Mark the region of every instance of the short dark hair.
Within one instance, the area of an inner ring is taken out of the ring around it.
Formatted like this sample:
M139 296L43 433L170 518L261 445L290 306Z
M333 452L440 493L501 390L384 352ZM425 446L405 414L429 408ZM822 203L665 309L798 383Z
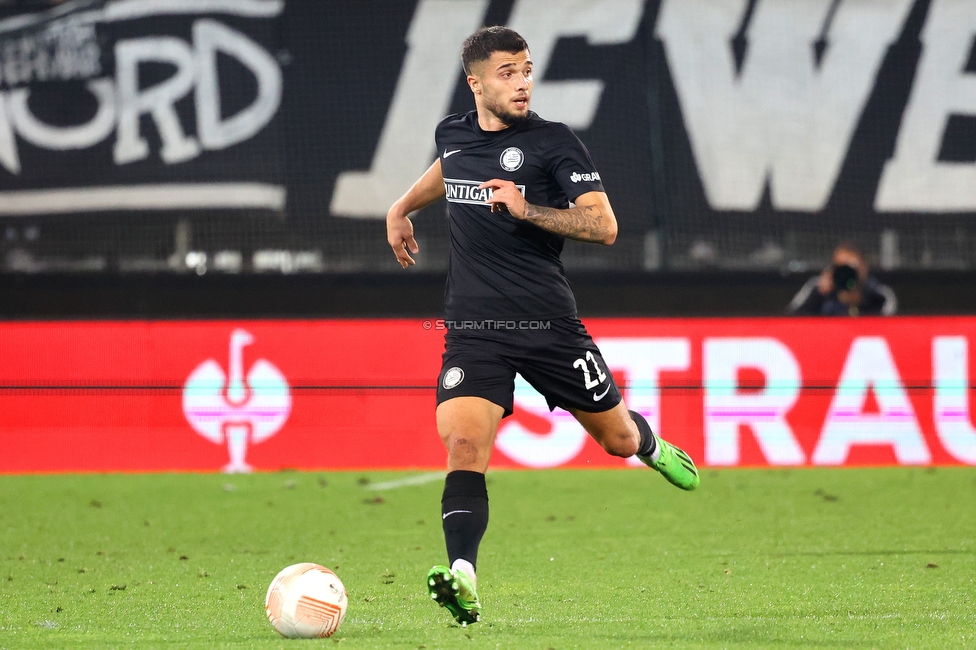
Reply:
M465 73L471 75L471 64L488 60L494 52L500 51L515 54L528 49L527 41L515 31L503 26L482 27L465 40L462 47L462 62Z

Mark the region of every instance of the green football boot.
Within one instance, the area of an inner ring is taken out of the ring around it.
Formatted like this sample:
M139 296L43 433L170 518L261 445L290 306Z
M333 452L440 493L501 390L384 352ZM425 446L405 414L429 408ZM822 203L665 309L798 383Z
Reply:
M674 485L684 490L694 490L700 483L699 475L694 463L686 452L655 435L656 440L661 452L657 461L652 461L648 456L637 456L644 464L656 470L663 475L665 479Z
M444 566L435 566L428 572L427 579L428 590L431 598L441 606L447 608L457 622L464 626L480 621L480 612L481 606L475 589L470 580L464 572L452 570Z

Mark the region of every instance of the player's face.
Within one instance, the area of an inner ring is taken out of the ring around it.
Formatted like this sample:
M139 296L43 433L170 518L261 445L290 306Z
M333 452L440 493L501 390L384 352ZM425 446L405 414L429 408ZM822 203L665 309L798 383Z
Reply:
M518 53L494 52L490 58L481 64L469 81L476 96L480 96L481 107L488 111L506 126L512 126L528 117L531 92L533 83L532 64L528 49Z

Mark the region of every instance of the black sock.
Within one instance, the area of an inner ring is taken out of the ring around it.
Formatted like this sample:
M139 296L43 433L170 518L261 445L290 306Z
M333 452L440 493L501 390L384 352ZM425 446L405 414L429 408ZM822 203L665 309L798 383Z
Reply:
M630 416L636 424L640 433L640 439L639 448L636 455L644 457L650 457L655 451L657 447L656 439L652 431L650 426L642 415L634 411L629 411Z
M443 527L449 560L451 564L458 559L463 559L476 566L478 549L488 524L488 498L485 479L485 475L478 472L462 470L455 470L447 474L442 500L442 511Z

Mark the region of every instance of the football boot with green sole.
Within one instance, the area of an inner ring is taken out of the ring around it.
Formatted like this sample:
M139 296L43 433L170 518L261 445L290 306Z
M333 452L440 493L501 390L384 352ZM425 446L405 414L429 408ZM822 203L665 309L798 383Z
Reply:
M479 621L481 606L475 588L465 573L461 571L452 570L444 566L433 566L427 574L427 584L430 597L441 606L446 608L460 625L465 626Z

